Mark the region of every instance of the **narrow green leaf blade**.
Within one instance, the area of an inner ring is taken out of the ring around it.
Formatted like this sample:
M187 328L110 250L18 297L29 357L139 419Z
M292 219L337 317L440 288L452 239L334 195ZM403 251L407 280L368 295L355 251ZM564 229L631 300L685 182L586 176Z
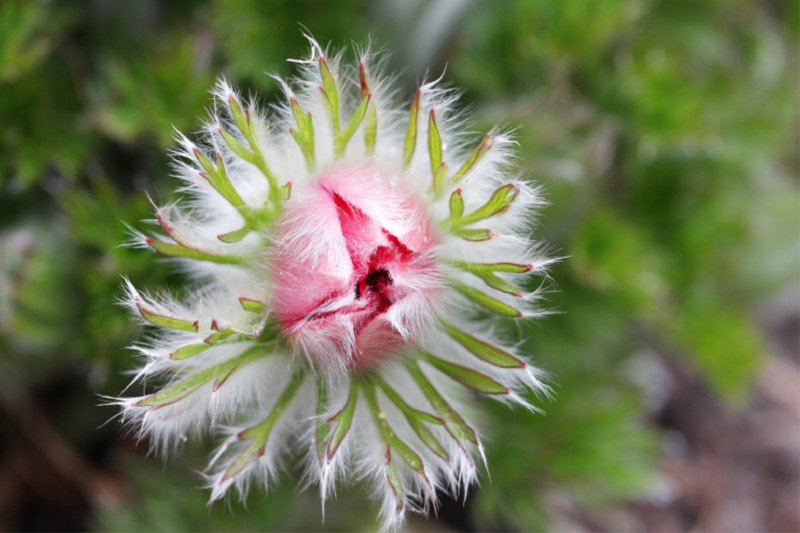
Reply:
M236 476L256 454L263 455L272 429L286 410L295 396L305 377L305 371L301 369L295 372L286 387L269 414L262 422L240 433L239 439L253 438L250 444L231 465L223 477L223 481Z
M220 128L218 131L232 151L243 160L251 164L256 165L256 159L254 153L248 149L232 135Z
M413 408L393 389L389 385L385 380L378 375L375 375L375 380L382 389L386 395L402 412L411 426L426 446L428 446L433 452L446 461L449 461L449 456L444 448L435 437L432 432L423 422L439 425L444 425L443 421L427 413Z
M185 398L202 386L220 377L227 377L241 365L246 364L266 354L261 347L253 347L239 355L231 358L219 364L201 371L182 381L170 386L159 392L143 399L136 403L137 406L146 406L161 407L175 403Z
M197 332L198 326L196 321L191 321L154 313L145 309L143 305L138 305L138 309L142 317L149 322L154 325L170 329L185 331Z
M397 504L395 509L398 513L402 512L404 507L404 493L402 484L399 476L397 472L396 466L393 455L387 445L387 480L395 496Z
M177 244L168 243L154 239L147 238L146 242L157 251L165 256L174 257L182 257L221 264L238 265L243 263L245 259L239 256L223 255L217 255L204 252Z
M428 132L428 143L429 155L431 166L431 171L434 175L442 163L442 156L443 152L441 135L440 135L436 121L434 111L432 108L429 115Z
M243 135L249 139L251 134L249 120L246 118L241 106L237 100L231 95L228 100L230 110L236 125Z
M192 344L184 346L180 348L174 352L170 354L170 359L177 360L182 360L190 358L210 348L210 344Z
M459 218L463 215L465 205L461 194L462 190L458 189L452 193L449 201L450 219L454 219Z
M518 317L523 316L521 312L513 307L474 288L462 283L452 280L451 284L457 291L470 300L497 314L510 317Z
M326 445L330 432L330 423L322 418L327 408L328 404L327 388L323 376L317 376L316 382L317 388L317 392L316 413L318 421L315 433L315 446L320 464L324 462Z
M473 429L468 425L460 414L454 409L449 404L428 379L424 374L416 361L410 361L407 366L410 373L417 384L433 407L436 412L446 423L446 428L448 432L462 447L466 454L471 458L469 451L463 441L468 440L472 442L476 445L479 445L477 435Z
M453 230L453 234L471 242L476 242L485 241L497 236L497 234L488 229L469 229L460 228Z
M448 322L440 321L441 324L446 333L474 355L480 359L495 366L503 368L525 368L526 364L521 361L507 352L484 341L478 339L460 330Z
M259 314L263 312L266 308L265 304L260 301L243 297L240 297L239 300L241 307L246 311L253 313Z
M418 120L421 92L418 88L411 106L410 114L407 131L404 143L403 164L406 169L409 165L414 153L417 141Z
M209 345L215 345L228 339L231 337L240 334L232 328L225 328L227 329L213 333L203 341Z
M488 202L471 214L450 221L450 227L456 228L470 224L491 217L508 209L519 193L517 187L512 184L508 184L499 188L493 193Z
M487 133L479 144L462 165L453 177L452 182L457 183L477 165L491 147L493 143L493 138Z
M257 455L259 456L263 455L266 442L266 438L263 442L259 439L254 439L231 464L229 468L226 471L222 479L222 482L234 477L242 471L242 470L253 457Z
M327 461L330 462L349 431L351 427L357 401L357 388L355 384L351 382L350 390L347 402L340 412L328 420L328 422L337 422L337 425L333 432L327 448Z
M335 136L340 132L339 112L339 100L338 89L334 78L324 58L320 57L319 59L320 71L323 83L323 92L325 100L331 115L333 131Z
M495 272L514 273L524 273L530 271L534 265L507 263L479 263L457 262L454 265L475 275L483 279L486 284L495 289L519 297L524 296L518 288L496 275Z
M478 393L489 395L494 395L509 394L508 389L491 378L470 368L452 363L439 358L427 353L424 353L425 360L433 366L444 373L449 377L466 387Z
M247 222L241 229L230 232L226 234L217 235L217 238L221 241L227 243L235 243L240 241L252 231Z
M366 152L368 157L374 154L377 135L377 112L374 101L369 107L365 118L364 129L364 137ZM366 97L371 93L368 76L363 62L359 62L359 70L361 89L361 93L362 99Z
M447 162L442 162L437 169L433 176L433 190L434 194L437 198L442 195L445 183L447 180L449 168Z
M337 154L340 158L346 150L347 144L358 128L366 115L367 108L371 99L371 94L369 94L362 101L349 122L345 130L340 133L337 139Z

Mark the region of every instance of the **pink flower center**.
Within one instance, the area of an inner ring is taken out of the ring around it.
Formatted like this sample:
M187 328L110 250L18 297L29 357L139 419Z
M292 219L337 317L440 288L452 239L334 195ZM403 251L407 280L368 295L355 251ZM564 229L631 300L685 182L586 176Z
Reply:
M423 322L430 316L434 296L441 284L441 274L433 252L436 241L436 233L420 201L407 191L376 173L361 171L337 171L324 175L301 195L289 202L277 243L273 271L276 316L282 331L297 348L316 361L351 368L362 368L392 356L417 333Z

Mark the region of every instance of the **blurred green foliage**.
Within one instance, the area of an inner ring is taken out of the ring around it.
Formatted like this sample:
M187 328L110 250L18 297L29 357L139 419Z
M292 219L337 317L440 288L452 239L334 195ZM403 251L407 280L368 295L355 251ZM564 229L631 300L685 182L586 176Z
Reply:
M646 495L657 475L658 437L647 423L642 398L648 394L627 371L641 350L658 346L690 362L720 396L735 405L744 403L765 354L764 341L752 318L753 307L797 282L798 258L797 2L741 0L511 0L475 2L444 35L424 34L438 65L449 62L446 79L466 89L466 104L475 104L479 131L500 122L517 128L521 172L542 183L550 204L537 231L565 259L552 270L553 288L547 306L559 312L526 328L527 345L539 365L552 374L554 399L535 401L547 415L513 412L495 404L486 404L486 449L491 475L469 500L470 522L482 528L546 529L552 525L551 500L561 491L587 507ZM228 0L110 2L7 0L0 4L0 371L37 385L77 371L91 394L118 394L133 363L124 348L141 333L114 302L121 295L120 274L130 277L139 288L180 287L183 278L147 252L123 248L128 224L145 231L142 220L152 217L147 193L163 202L176 194L166 155L175 128L195 132L210 101L207 91L220 74L266 101L277 95L275 84L263 71L292 74L285 60L305 54L304 30L339 47L371 40L402 51L427 22L432 9L396 24L386 3ZM296 496L289 480L275 495L250 497L248 510L209 513L197 479L184 473L203 464L194 454L166 470L116 438L116 427L106 426L107 446L128 450L104 466L124 472L131 496L97 511L94 528L112 531L142 530L373 529L374 510L359 504L363 493L350 490L329 506L329 521L322 526L313 490ZM83 394L69 409L90 413L66 425L75 444L115 412L99 409ZM410 90L423 73L405 72L403 81Z

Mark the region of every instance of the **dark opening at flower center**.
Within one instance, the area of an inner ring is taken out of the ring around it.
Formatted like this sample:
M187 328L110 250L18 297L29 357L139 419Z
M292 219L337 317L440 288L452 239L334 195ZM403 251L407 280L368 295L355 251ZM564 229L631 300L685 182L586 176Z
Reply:
M386 287L391 285L393 281L391 275L388 270L382 269L370 271L366 277L355 284L355 296L358 301L367 291L371 291L375 293L379 293Z

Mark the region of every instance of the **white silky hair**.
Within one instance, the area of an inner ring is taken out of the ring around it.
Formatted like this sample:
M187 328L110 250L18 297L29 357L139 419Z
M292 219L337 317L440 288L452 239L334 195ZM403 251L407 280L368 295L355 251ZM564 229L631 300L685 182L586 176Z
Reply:
M426 202L426 213L415 213L400 202L375 202L360 206L367 215L393 234L402 235L429 219L438 224L449 217L449 195L460 188L467 214L481 207L499 187L512 184L516 197L508 210L469 227L490 228L496 235L485 242L470 242L442 231L431 255L440 268L438 276L418 276L407 283L436 291L436 299L413 294L389 308L385 318L408 343L447 361L471 368L507 387L509 392L492 398L534 410L526 394L550 395L546 374L531 365L529 358L484 320L475 320L486 312L442 281L450 278L482 292L488 288L479 277L450 266L455 261L478 263L511 262L531 267L524 274L496 274L521 288L522 298L493 290L492 296L523 311L523 320L544 314L539 302L547 289L547 269L555 260L546 248L532 241L531 222L544 203L540 190L523 177L511 175L514 140L511 131L492 130L486 138L491 147L458 184L448 180L438 200L431 198L431 164L426 142L431 109L443 141L443 156L453 176L482 137L465 133L466 117L457 108L460 93L433 79L421 84L416 148L406 169L402 161L410 100L401 102L385 69L385 54L357 49L358 58L365 66L378 125L374 156L367 157L363 121L337 162L330 116L321 97L318 59L323 56L339 86L341 129L361 102L358 66L342 66L343 52L332 53L310 38L311 56L298 62L299 76L279 81L287 101L261 112L253 100L245 101L223 77L212 90L215 103L196 143L177 132L172 169L183 182L181 207L172 203L155 208L158 220L168 233L149 236L133 230L129 245L147 248L150 237L200 250L248 258L242 265L223 265L183 258L172 259L194 282L181 299L165 291L151 295L138 292L126 278L123 304L141 324L148 324L139 310L196 324L195 331L157 330L132 347L143 361L133 381L156 381L159 391L245 353L258 344L242 336L213 346L190 358L176 361L169 356L182 346L203 343L213 332L230 327L255 337L271 321L274 245L296 251L296 259L346 278L353 268L349 261L328 255L328 242L344 239L338 227L313 227L308 221L284 220L293 231L256 230L235 244L222 243L217 236L242 228L245 218L210 185L195 154L196 149L215 165L223 164L231 183L248 207L260 209L270 197L269 184L258 168L236 155L221 135L222 128L247 147L246 137L237 129L228 102L236 102L248 115L271 173L293 183L290 202L314 203L316 177L343 168L379 178L352 182L353 189L392 186ZM359 389L352 426L331 460L320 461L314 430L341 410L356 380L340 353L356 345L352 323L341 322L338 345L322 335L302 335L292 347L279 339L264 346L265 354L246 365L246 371L235 367L218 388L210 380L172 404L155 407L138 404L149 396L108 399L122 408L122 420L160 454L176 450L190 436L208 433L225 435L204 475L213 500L225 497L234 488L243 499L252 485L270 487L292 454L303 459L303 484L318 484L323 504L335 496L337 486L361 477L370 481L371 496L381 502L382 529L394 529L403 523L405 510L425 512L435 507L437 490L465 496L484 457L481 443L458 442L440 425L427 426L449 455L447 462L434 453L415 432L399 408L376 386L380 411L399 437L421 457L425 475L415 471L392 451L404 494L400 502L387 479L386 446ZM297 369L309 363L303 353L330 354L329 360L311 366L288 408L273 427L262 454L250 459L238 475L225 479L225 473L250 443L239 434L266 419ZM411 348L373 369L414 409L435 414L433 407L402 362L416 356ZM438 317L524 361L523 368L503 369L479 359L438 327ZM477 433L471 393L421 359L420 371ZM289 100L295 97L305 114L310 112L314 123L316 172L310 172L302 152L288 131L296 126ZM240 297L265 302L267 312L257 317L241 309ZM324 412L316 413L317 393L312 384L318 376L326 386L328 402ZM545 280L529 291L534 277Z

